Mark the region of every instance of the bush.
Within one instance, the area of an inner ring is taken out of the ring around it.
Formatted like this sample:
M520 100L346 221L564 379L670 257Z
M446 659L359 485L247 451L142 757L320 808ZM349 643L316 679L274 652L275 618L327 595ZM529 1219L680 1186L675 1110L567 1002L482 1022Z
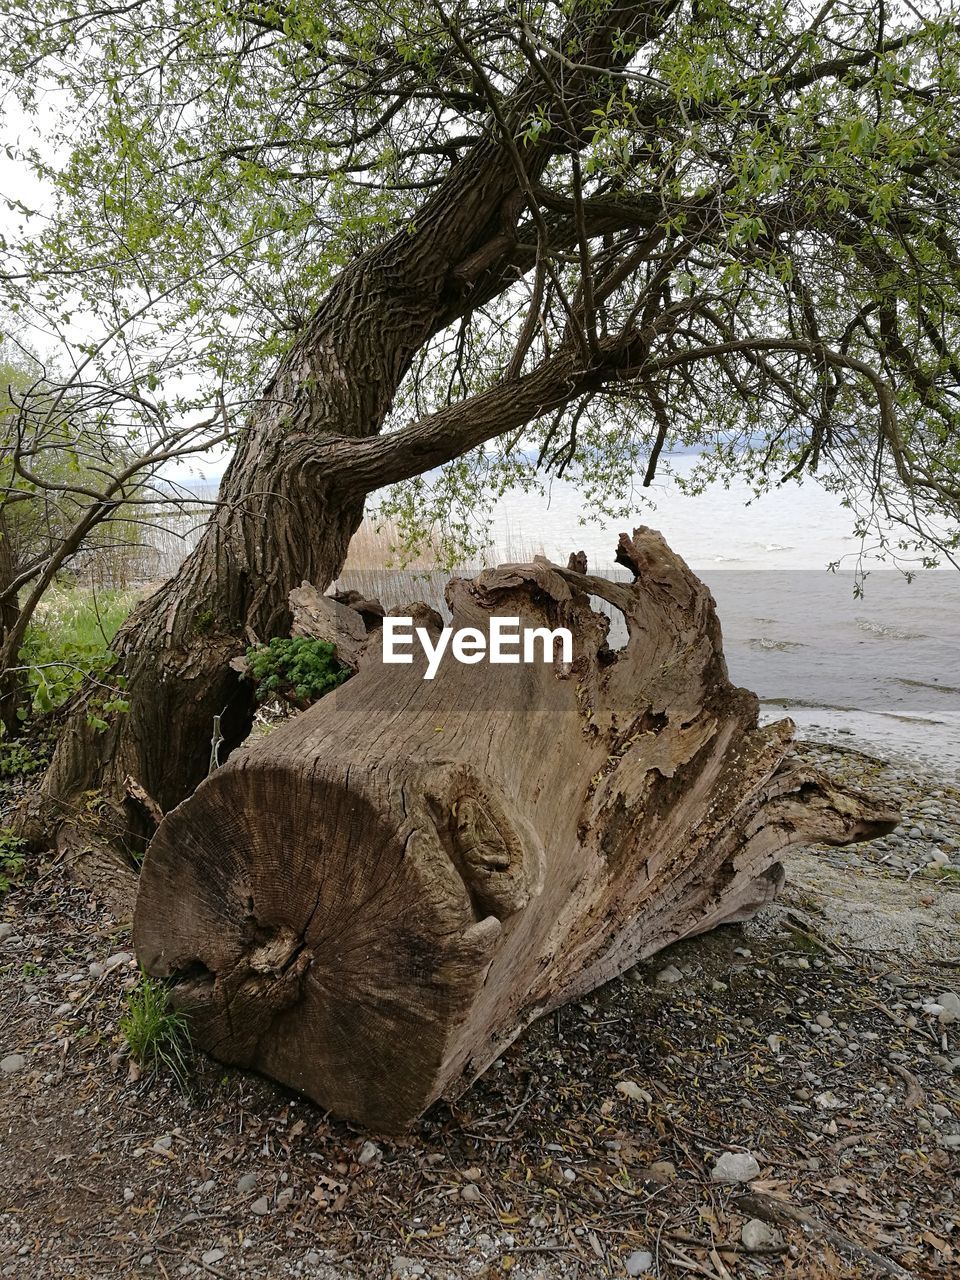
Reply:
M96 708L100 716L126 708L120 688L110 684L108 677L116 659L109 646L117 630L129 611L131 596L120 592L93 593L78 590L56 593L41 617L31 623L19 655L19 665L23 668L25 695L19 716L24 720L57 709L87 680L93 679L105 685ZM104 728L102 719L94 717L95 723Z
M325 641L304 637L282 638L271 639L268 644L247 649L246 656L250 665L252 678L257 681L256 696L260 703L279 697L301 708L306 707L343 682L350 674L349 670L338 661L333 645Z
M144 1069L153 1070L165 1067L171 1071L182 1086L186 1085L189 1075L190 1035L185 1015L169 1008L169 996L165 986L141 971L139 984L128 994L128 1007L120 1022L120 1029L129 1047L131 1055Z
M0 740L0 779L24 777L42 768L45 763L44 757L40 755L27 743L16 740Z
M8 827L0 827L0 895L5 894L22 875L25 868L24 852L26 847L25 841L21 839Z

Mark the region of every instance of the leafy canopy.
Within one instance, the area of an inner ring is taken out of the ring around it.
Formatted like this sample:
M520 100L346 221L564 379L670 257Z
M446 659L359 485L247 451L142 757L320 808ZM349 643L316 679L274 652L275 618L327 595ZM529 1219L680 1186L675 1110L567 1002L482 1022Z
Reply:
M9 238L8 306L66 335L80 314L88 336L73 339L102 380L136 377L137 392L158 413L181 414L225 391L237 421L340 271L390 237L415 234L426 201L485 145L512 148L521 198L514 235L533 249L512 280L425 346L397 396L388 431L533 370L572 343L589 359L615 346L617 374L605 373L485 447L462 452L453 434L440 477L412 477L388 502L413 533L435 515L466 540L476 501L509 485L538 485L546 471L570 474L595 506L614 513L631 504L634 475L650 479L673 444L705 450L691 485L739 470L759 489L815 472L845 496L862 535L884 537L882 521L895 517L905 530L901 544L957 550L960 506L960 259L958 255L960 44L956 6L835 0L811 7L802 0L699 0L633 5L597 0L425 3L144 0L116 8L80 0L2 1L3 59L19 108L33 115L43 139L24 154L56 194L54 209ZM600 34L617 55L600 69L585 63ZM585 123L571 87L587 76L593 98Z

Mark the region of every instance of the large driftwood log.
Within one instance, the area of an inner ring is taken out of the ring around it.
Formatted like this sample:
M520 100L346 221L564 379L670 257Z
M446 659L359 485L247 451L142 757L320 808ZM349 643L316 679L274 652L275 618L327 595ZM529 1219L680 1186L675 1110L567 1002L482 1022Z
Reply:
M522 626L569 627L575 639L572 665L463 665L449 657L429 682L420 656L409 666L384 665L378 639L369 644L358 675L314 707L236 755L163 821L146 854L134 926L138 954L149 973L172 978L175 1001L192 1014L195 1041L220 1060L257 1069L302 1091L336 1113L384 1130L398 1130L440 1096L456 1096L533 1019L616 975L670 942L749 915L774 896L784 879L778 856L793 842L865 840L896 825L891 809L833 787L791 753L792 723L757 728L758 700L728 681L714 604L706 588L652 530L621 537L616 559L636 575L630 585L585 575L582 563L505 566L448 585L454 625L486 629L491 615L520 617ZM623 611L630 637L619 652L607 648L609 618L590 607L593 595Z

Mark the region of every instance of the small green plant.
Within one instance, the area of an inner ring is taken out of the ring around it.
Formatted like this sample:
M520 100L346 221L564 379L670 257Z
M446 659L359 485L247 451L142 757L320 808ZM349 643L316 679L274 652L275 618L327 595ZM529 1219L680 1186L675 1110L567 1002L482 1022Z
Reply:
M248 649L246 653L253 679L257 682L256 695L258 701L263 702L280 697L301 708L306 707L343 682L350 673L336 658L334 646L325 641L304 637L282 638L278 637L271 640L268 644Z
M55 594L48 606L29 626L17 661L23 669L25 696L20 712L21 718L27 720L60 707L84 681L93 680L99 685L102 695L91 715L91 722L98 727L106 727L102 714L127 709L122 694L122 678L110 684L109 675L117 659L109 646L117 630L129 611L132 598L128 593L113 591L96 594L76 589Z
M11 828L4 826L0 828L0 895L5 894L22 875L25 868L24 854L26 847L25 841L18 837Z
M30 774L43 767L44 760L27 744L21 741L0 739L0 778L22 777Z
M167 987L141 971L140 981L128 994L127 1011L121 1019L120 1029L128 1045L132 1058L146 1070L155 1070L165 1066L171 1071L181 1085L185 1086L189 1077L189 1056L191 1048L188 1024L183 1014L170 1008Z

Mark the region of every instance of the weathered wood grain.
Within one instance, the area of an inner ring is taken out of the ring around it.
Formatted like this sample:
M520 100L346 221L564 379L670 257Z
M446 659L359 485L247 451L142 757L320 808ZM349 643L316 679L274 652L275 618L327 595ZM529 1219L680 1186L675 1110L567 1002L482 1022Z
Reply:
M616 559L636 576L630 585L583 573L583 563L507 565L447 586L454 625L486 628L490 615L519 616L523 626L568 626L575 637L574 661L567 666L442 663L436 679L425 682L421 656L410 666L383 665L379 644L369 643L356 676L312 708L234 756L161 824L144 861L135 921L137 954L149 972L171 978L176 1003L191 1012L196 1042L221 1060L257 1069L307 1094L336 1113L384 1130L401 1129L438 1097L460 1093L531 1020L604 982L672 941L748 915L775 895L784 877L778 857L793 842L860 840L891 829L897 816L883 805L836 788L794 756L790 721L759 729L757 699L728 681L716 611L708 590L652 530L621 536ZM618 652L607 647L609 619L590 606L593 595L622 611L630 637Z

